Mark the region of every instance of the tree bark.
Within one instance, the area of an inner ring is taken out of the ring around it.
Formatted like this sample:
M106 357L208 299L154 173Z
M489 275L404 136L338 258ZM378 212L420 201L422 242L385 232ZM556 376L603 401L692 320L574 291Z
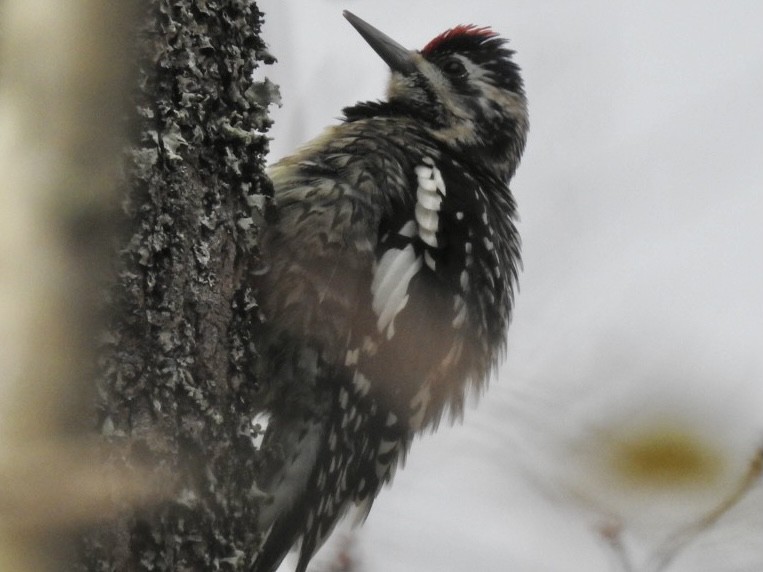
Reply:
M108 441L122 446L113 450L110 462L129 472L148 465L170 500L143 510L126 505L120 519L83 532L79 553L79 570L168 570L249 570L259 541L256 519L258 492L255 483L257 461L252 420L261 404L255 372L258 355L251 335L257 320L257 307L250 285L257 266L257 227L271 190L263 169L267 151L268 105L277 98L277 90L269 81L256 82L251 74L259 64L273 61L259 35L263 19L253 0L152 0L138 32L138 84L134 97L136 116L128 161L123 206L126 222L119 243L118 280L110 295L114 313L101 357L97 426Z

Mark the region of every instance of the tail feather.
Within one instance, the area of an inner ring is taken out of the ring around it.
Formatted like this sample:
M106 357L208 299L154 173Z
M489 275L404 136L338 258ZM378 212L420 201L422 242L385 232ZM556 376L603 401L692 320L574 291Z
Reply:
M284 559L296 541L300 531L301 523L299 509L295 509L288 515L277 520L272 527L261 549L253 568L251 572L276 572ZM301 572L306 571L306 567L296 569Z
M291 548L302 534L304 525L304 516L309 504L309 484L313 478L318 452L324 439L324 432L321 424L307 421L298 418L286 421L277 419L269 424L267 446L277 454L268 468L258 480L258 487L270 493L269 500L260 507L259 522L259 530L269 530L255 563L252 572L275 572Z

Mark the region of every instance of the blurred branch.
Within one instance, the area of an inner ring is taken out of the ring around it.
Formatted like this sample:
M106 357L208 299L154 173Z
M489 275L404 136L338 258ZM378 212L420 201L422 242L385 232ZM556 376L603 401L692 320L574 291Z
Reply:
M96 448L80 439L92 398L86 383L91 356L89 342L98 287L107 275L103 253L108 215L112 211L113 191L120 161L125 94L129 73L128 40L133 14L133 2L104 3L100 0L6 0L2 5L2 33L0 37L0 313L0 569L17 571L67 568L56 543L49 540L62 527L101 517L116 497L132 497L146 485L139 476L102 473L94 459Z

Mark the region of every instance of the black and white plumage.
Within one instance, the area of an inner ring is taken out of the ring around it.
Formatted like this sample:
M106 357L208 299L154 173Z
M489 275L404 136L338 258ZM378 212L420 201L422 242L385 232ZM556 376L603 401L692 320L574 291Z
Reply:
M383 484L390 480L416 432L436 426L445 412L460 415L467 387L481 388L504 350L519 259L519 239L514 224L515 208L508 184L519 162L529 125L521 75L504 41L489 29L462 25L437 36L422 51L409 51L354 15L344 14L393 71L386 101L360 103L345 110L345 121L273 167L275 218L263 231L260 242L267 270L261 278L259 300L267 322L263 345L274 389L269 404L272 417L264 447L272 456L257 484L269 496L261 511L260 525L267 533L254 572L273 572L292 545L302 540L297 572L304 572L311 557L350 506L357 503L367 510Z

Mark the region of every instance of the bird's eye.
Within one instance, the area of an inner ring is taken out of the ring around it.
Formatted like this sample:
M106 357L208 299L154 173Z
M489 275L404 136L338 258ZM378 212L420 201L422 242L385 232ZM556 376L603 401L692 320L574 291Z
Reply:
M453 78L462 78L466 76L467 72L466 68L462 62L457 58L451 58L446 60L442 66L443 71L449 76Z

